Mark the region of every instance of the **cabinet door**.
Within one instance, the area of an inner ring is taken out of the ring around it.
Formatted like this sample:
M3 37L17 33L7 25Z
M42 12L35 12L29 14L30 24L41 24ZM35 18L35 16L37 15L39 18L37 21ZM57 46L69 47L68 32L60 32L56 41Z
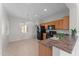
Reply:
M55 24L55 28L60 30L65 29L69 29L69 19L66 15L64 18L56 21Z
M55 28L58 29L63 29L63 19L59 19L61 20L57 20L55 23Z
M63 20L62 18L59 22L59 29L62 30L63 28Z
M59 29L59 21L55 21L55 29Z
M69 29L69 17L67 16L65 16L63 20L63 29Z
M44 45L40 43L39 46L39 56L52 56L52 48L47 47Z
M55 25L55 21L51 21L53 22L49 22L48 25Z

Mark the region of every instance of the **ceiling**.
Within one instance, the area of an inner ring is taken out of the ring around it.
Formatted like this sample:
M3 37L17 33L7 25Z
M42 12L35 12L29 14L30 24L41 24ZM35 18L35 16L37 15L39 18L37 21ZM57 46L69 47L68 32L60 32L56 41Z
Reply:
M9 15L15 16L21 18L23 18L28 19L26 18L33 19L38 18L41 19L39 18L49 17L47 16L52 15L63 10L67 10L67 6L66 8L65 4L61 3L4 3L3 5Z

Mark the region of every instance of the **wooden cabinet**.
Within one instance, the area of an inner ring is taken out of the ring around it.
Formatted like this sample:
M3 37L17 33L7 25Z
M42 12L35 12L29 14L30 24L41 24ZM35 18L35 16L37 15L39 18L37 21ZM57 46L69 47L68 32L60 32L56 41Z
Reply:
M60 20L55 21L55 28L60 30L63 29L69 29L69 18L70 17L66 16L62 19L58 19Z
M60 29L58 30L63 29L63 19L59 19L61 20L55 21L59 23L58 24L57 29Z
M55 28L58 29L63 29L63 19L59 19L61 20L57 20L55 23Z
M58 30L69 29L69 16L65 16L64 18L60 19L59 19L55 21L48 22L43 24L47 30L48 26L49 25L55 25L55 28Z
M44 45L40 43L39 44L39 56L52 56L52 48L47 47Z
M65 16L63 22L63 29L69 29L69 16Z
M55 22L55 29L56 29L60 28L57 26L59 26L59 22L55 21L54 24Z

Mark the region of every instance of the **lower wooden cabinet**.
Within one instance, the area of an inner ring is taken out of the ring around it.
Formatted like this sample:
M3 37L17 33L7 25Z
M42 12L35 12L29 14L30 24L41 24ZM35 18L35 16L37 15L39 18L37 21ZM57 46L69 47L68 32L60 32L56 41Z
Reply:
M52 48L47 47L44 45L40 43L39 44L39 56L52 56Z

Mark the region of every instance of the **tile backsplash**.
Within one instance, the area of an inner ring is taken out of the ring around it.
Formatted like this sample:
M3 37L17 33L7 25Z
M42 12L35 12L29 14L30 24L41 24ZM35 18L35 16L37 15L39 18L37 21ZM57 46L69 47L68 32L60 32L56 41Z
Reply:
M54 30L58 33L70 34L69 30Z

